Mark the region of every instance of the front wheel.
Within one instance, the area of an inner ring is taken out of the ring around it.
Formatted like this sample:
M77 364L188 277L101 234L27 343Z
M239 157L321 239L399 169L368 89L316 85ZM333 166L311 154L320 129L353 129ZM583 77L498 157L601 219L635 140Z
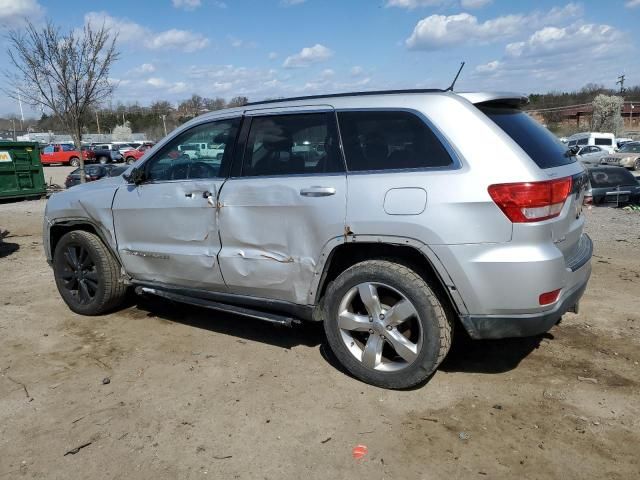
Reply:
M99 161L100 164L106 164L108 162L108 158L104 156L101 156L98 161Z
M76 167L78 167L80 164L79 158L77 157L72 157L69 162L71 166Z
M635 160L632 170L636 171L640 170L640 157Z
M127 157L126 162L126 163L130 165L132 164L137 160L133 157Z
M447 354L451 343L452 327L442 305L425 280L412 270L402 265L388 261L372 260L356 264L345 271L329 286L324 303L324 325L328 343L336 357L345 368L358 379L376 386L395 389L412 387L428 379Z
M64 234L56 246L53 258L53 267L56 284L59 292L65 302L72 311L84 315L99 315L115 308L123 302L126 292L126 286L120 279L118 264L101 240L94 233L78 230Z

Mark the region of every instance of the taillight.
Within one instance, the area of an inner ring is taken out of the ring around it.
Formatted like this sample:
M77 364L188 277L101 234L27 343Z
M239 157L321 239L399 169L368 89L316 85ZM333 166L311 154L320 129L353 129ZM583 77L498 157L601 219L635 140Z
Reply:
M529 182L491 185L488 189L490 196L497 205L513 223L524 223L541 221L556 217L560 214L566 200L570 194L572 187L572 181L570 177L540 182Z
M561 289L558 289L553 291L544 293L539 296L539 303L541 306L550 304L555 303L558 299Z

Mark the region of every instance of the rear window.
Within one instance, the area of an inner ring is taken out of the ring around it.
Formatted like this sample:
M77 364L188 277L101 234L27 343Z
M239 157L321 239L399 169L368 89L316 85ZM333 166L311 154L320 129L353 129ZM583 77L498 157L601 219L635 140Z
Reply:
M619 152L624 153L640 153L640 144L630 144L628 143L624 145L619 149Z
M638 182L630 172L623 168L614 168L610 169L591 169L589 172L590 181L592 186L596 188L622 186L634 186L638 184Z
M566 155L567 147L561 142L549 131L524 112L518 109L499 107L490 107L486 106L479 108L519 145L538 166L543 169L552 168L576 162L575 156Z
M594 141L595 145L603 145L610 146L614 143L613 142L611 138L601 138L595 137Z

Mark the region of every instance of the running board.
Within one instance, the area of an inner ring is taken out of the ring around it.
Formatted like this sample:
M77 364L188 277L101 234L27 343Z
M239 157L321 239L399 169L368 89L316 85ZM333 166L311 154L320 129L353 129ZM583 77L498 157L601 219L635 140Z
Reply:
M301 320L272 313L263 312L258 310L218 302L179 294L163 290L146 287L138 287L135 289L137 294L150 294L174 301L214 310L232 313L260 320L279 325L290 327L296 324L300 324Z

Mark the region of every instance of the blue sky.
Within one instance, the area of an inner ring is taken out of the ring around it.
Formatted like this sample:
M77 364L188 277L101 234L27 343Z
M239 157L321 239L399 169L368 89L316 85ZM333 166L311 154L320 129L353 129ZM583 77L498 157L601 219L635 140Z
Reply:
M244 95L254 100L270 97L385 88L447 87L461 60L468 62L458 84L458 90L506 90L526 93L565 89L576 89L591 81L613 87L618 74L626 73L628 84L640 84L640 63L637 59L640 40L640 0L594 0L578 2L549 1L465 0L117 0L104 1L0 0L0 29L19 28L24 14L38 22L48 17L64 29L73 29L87 22L104 23L119 34L120 60L110 74L119 84L113 100L144 105L161 98L175 102L196 93L208 97ZM16 112L15 101L0 98L0 114Z

